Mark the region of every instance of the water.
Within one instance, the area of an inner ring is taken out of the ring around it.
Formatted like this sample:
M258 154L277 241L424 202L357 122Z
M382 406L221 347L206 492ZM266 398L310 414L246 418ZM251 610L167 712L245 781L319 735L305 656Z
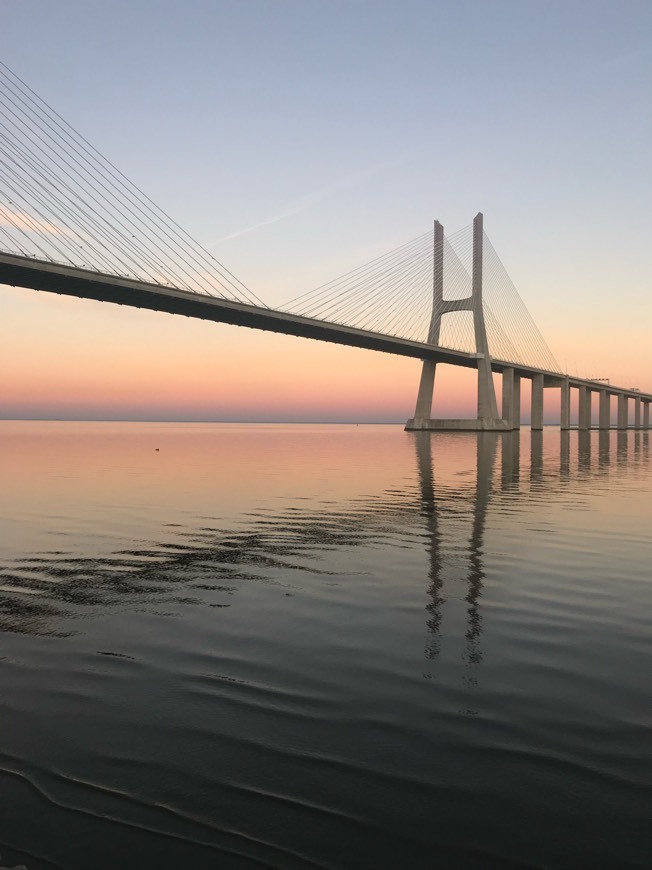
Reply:
M440 868L648 868L652 866L651 779L652 468L648 433L480 435L416 435L394 426L271 426L1 422L0 659L0 864L33 868Z

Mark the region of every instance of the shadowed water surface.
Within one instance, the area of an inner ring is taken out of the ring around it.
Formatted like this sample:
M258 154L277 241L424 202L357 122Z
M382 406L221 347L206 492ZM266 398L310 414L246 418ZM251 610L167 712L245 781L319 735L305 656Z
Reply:
M2 496L0 506L0 863L38 868L427 868L648 868L652 866L651 781L652 476L648 433L430 434L406 433L396 426L270 426L0 422Z

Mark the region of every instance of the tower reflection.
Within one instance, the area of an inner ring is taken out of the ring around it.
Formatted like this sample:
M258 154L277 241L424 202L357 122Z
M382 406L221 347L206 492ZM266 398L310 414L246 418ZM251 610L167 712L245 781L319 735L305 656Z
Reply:
M545 452L543 432L533 432L523 438L525 451L529 452L529 475L522 475L521 434L516 431L507 433L488 433L466 434L460 437L475 441L475 473L471 486L465 481L454 486L438 486L436 471L436 453L440 443L442 457L448 457L450 442L439 441L437 433L413 432L420 496L420 511L427 534L428 564L428 596L426 624L429 634L424 653L429 660L437 659L441 651L443 607L446 603L445 584L457 580L454 559L448 557L452 547L464 540L463 550L466 617L464 660L475 665L482 663L481 637L483 625L481 607L483 588L486 576L484 542L489 509L494 495L499 492L502 504L508 503L513 507L527 499L553 491L562 492L558 483L590 484L596 475L603 476L614 472L614 462L620 473L648 463L650 452L648 433L608 432L578 432L576 438L567 431L560 431L558 473L554 433L547 435ZM451 534L451 525L462 517L469 517L471 526L469 536ZM494 485L499 440L501 445L501 464L498 491Z
M443 562L441 552L441 540L431 448L431 435L427 432L416 432L412 435L415 445L421 498L420 511L423 518L427 534L429 561L429 586L427 591L430 600L426 606L428 616L426 624L431 636L426 651L426 658L436 658L440 651L440 642L441 608L444 603L441 593L443 582Z
M480 603L485 575L483 556L484 537L487 513L491 496L498 441L501 436L497 433L479 433L470 437L476 440L476 464L475 483L471 496L472 523L468 542L465 548L467 565L465 571L466 594L465 599L467 605L464 659L471 665L482 662L480 643L482 624ZM432 659L440 655L442 607L445 602L442 592L444 580L444 561L442 555L441 514L455 509L456 493L447 493L438 499L434 471L431 433L421 432L414 434L421 499L421 511L428 534L429 566L429 601L426 607L428 613L427 626L431 634L426 650L426 657ZM517 474L518 465L512 451L510 475ZM462 499L467 493L459 493Z

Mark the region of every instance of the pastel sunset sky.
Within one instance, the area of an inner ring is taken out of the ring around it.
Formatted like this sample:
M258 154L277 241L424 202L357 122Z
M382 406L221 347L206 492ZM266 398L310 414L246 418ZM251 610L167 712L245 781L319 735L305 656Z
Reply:
M272 308L429 230L435 217L452 233L483 211L485 228L528 308L564 371L652 392L651 186L652 5L646 0L263 0L60 0L3 0L0 43L5 64ZM403 421L412 415L420 370L419 361L0 285L0 418L316 421ZM474 411L473 373L449 369L438 374L436 414L462 417Z

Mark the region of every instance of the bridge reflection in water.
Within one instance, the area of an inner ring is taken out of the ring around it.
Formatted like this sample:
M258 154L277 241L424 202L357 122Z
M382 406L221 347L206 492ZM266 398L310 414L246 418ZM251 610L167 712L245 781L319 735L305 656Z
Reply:
M447 520L460 511L456 505L459 499L470 505L471 521L466 549L465 583L467 608L464 658L469 665L480 664L482 660L480 641L482 630L481 601L485 577L484 556L484 538L489 508L495 492L515 503L584 479L589 485L594 474L607 475L612 469L612 450L614 439L608 430L595 433L579 431L576 437L566 430L559 432L558 467L554 468L554 455L544 458L544 434L538 430L529 432L529 471L524 482L521 472L521 435L519 430L502 434L487 432L465 436L476 440L475 483L471 490L458 491L452 500L450 491L438 496L435 474L436 442L428 431L413 434L421 497L421 512L427 533L429 556L427 627L431 635L426 646L426 658L435 660L441 651L442 611L446 601L443 590L450 565L443 555ZM650 449L649 432L635 432L632 439L625 431L615 433L616 470L626 470L632 458L649 463ZM500 454L500 479L496 479L496 462Z
M289 508L282 502L243 514L234 528L203 518L201 524L187 523L193 508L208 511L211 503L222 499L220 461L237 465L243 457L233 453L235 430L224 442L215 442L209 428L205 442L193 441L197 462L187 467L187 456L173 452L174 479L167 479L160 465L150 468L161 505L156 504L161 526L155 520L141 530L138 544L125 529L123 548L93 553L95 538L79 531L70 552L43 546L51 532L49 513L57 509L61 486L37 457L40 441L17 437L6 443L6 502L14 504L18 515L34 509L26 495L37 482L42 494L43 529L39 531L38 511L30 524L36 542L21 553L10 547L10 533L0 554L0 629L35 634L58 632L60 620L93 614L130 599L155 608L163 601L182 600L183 589L192 589L196 605L206 604L197 590L212 588L218 578L226 595L233 596L252 573L298 570L320 576L320 560L334 550L342 553L341 571L346 571L346 559L359 560L364 573L374 569L366 549L372 541L423 529L427 568L427 657L433 661L440 654L446 583L455 583L455 597L464 584L466 662L481 663L482 596L485 579L485 534L490 507L497 518L534 509L541 500L563 505L566 493L575 500L597 480L612 475L630 476L649 459L649 432L572 432L564 431L448 434L423 431L403 434L413 444L415 473L403 467L403 484L392 484L383 463L405 455L395 451L394 430L387 430L393 450L388 454L359 439L342 441L342 450L355 451L347 458L356 468L371 448L374 470L363 484L368 495L349 490L316 510L313 500L298 499ZM88 470L105 461L106 443L85 432L80 440L69 436L56 447L80 486L71 502L81 518L114 495L89 490L84 481ZM259 463L279 462L276 472L287 480L307 463L320 462L307 441L302 454L294 454L292 470L275 447ZM182 473L189 501L178 502L177 478ZM115 524L113 513L98 514L99 536L103 523ZM114 477L121 492L129 494L129 478ZM202 467L213 470L200 482L192 477ZM117 453L111 460L117 470L123 458ZM262 446L255 433L251 430L250 443ZM166 456L175 446L163 441ZM407 540L417 559L414 538ZM76 528L73 516L67 534ZM229 458L216 459L216 450ZM177 529L177 537L165 537Z

